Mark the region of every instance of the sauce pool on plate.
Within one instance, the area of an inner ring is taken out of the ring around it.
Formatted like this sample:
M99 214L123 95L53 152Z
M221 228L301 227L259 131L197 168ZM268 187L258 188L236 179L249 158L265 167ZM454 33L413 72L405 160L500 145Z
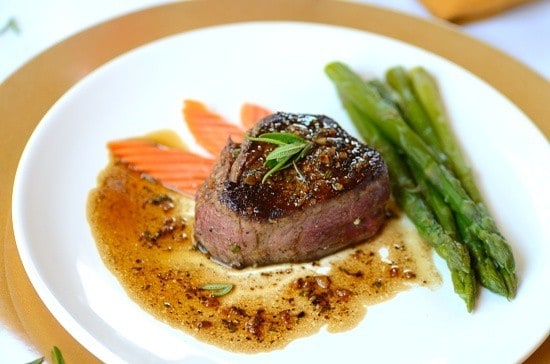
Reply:
M283 348L293 340L314 334L324 327L330 332L341 332L353 329L365 316L368 306L382 302L411 287L422 286L434 289L440 285L441 278L432 261L432 251L419 238L416 231L405 218L397 214L389 218L381 232L372 239L336 254L311 263L275 265L261 268L233 269L215 263L205 254L199 251L193 241L194 200L165 188L113 159L98 178L98 185L89 195L87 210L89 222L101 257L109 270L114 274L131 299L160 320L201 340L226 350L247 353L264 352Z

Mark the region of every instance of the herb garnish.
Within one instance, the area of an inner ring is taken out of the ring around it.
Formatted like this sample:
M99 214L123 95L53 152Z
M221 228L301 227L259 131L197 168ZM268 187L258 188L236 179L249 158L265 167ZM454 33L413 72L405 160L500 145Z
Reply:
M53 346L51 351L52 363L55 364L65 364L65 361L60 350L57 346ZM45 357L41 357L34 360L26 364L40 364L44 363Z
M304 157L311 148L313 143L297 135L290 133L276 132L274 133L266 133L262 134L258 137L247 137L248 140L260 142L264 142L279 145L275 149L268 154L266 158L265 165L271 169L263 176L262 183L263 183L273 174L278 171L294 166L299 175L301 176L295 162Z
M65 362L65 361L60 350L57 346L53 346L51 354L52 356L53 363L58 364L64 364Z
M218 297L223 296L229 293L233 288L233 284L218 283L216 284L207 284L201 287L201 289L211 291L212 296Z
M0 35L1 35L5 33L9 30L11 29L13 32L17 34L20 33L20 29L15 18L11 17L8 21L0 30Z

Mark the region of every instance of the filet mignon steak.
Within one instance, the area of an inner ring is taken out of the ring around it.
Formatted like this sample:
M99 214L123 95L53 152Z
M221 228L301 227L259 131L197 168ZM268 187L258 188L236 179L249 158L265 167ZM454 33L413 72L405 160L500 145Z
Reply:
M386 165L379 153L352 137L333 120L322 115L294 114L278 112L263 119L247 132L248 137L256 137L265 133L281 132L292 133L312 142L311 149L291 167L274 173L262 183L262 178L269 169L265 164L266 156L277 146L269 143L247 140L238 145L229 139L211 175L199 189L196 196L195 219L195 239L200 248L207 251L215 261L234 267L261 266L278 263L313 261L372 237L384 223L386 203L389 197L389 179Z

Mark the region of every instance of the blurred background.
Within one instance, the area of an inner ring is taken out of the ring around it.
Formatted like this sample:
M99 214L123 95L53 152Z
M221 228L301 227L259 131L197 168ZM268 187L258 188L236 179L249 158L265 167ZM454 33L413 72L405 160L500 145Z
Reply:
M546 79L550 79L550 0L372 0L355 0L354 2L374 5L413 15L421 18L452 23L465 33L493 46L517 59L540 74ZM85 1L63 0L0 0L0 82L4 80L26 62L44 50L58 42L98 23L131 12L153 6L171 2L166 0L105 0Z

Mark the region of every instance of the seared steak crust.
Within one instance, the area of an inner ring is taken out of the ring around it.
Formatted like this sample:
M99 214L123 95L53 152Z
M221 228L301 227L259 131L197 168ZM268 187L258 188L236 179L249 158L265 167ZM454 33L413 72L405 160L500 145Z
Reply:
M386 165L378 152L366 146L348 134L333 120L325 116L282 113L276 113L264 119L248 132L249 137L271 132L284 132L293 133L312 142L313 146L306 156L297 161L295 168L291 167L275 173L262 184L262 178L269 169L265 165L265 158L276 146L271 144L246 140L240 145L229 140L210 176L201 187L196 195L195 228L195 237L198 244L208 251L213 258L225 264L238 268L288 262L298 262L315 260L373 236L378 230L385 218L385 206L389 196L389 183Z

